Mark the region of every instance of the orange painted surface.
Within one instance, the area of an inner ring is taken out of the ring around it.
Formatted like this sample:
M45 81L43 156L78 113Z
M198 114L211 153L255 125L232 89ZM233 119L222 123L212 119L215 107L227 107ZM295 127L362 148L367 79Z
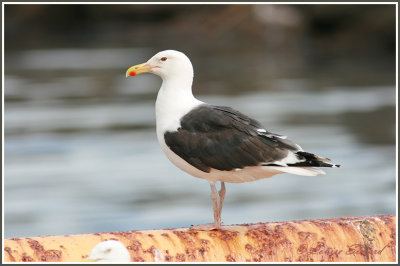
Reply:
M122 242L130 252L132 261L201 262L207 261L218 262L227 262L291 261L318 262L322 261L363 262L367 261L384 262L396 262L396 215L377 215L365 217L352 217L333 219L322 219L285 222L259 223L255 224L232 226L225 226L226 230L220 231L196 231L185 228L175 229L135 231L42 237L5 239L4 244L4 261L8 262L35 261L49 261L78 262L87 257L94 246L103 240L114 239Z

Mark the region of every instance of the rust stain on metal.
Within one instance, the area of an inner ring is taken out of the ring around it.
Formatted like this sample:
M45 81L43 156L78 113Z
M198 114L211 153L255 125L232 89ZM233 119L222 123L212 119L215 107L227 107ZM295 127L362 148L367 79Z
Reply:
M254 252L254 248L249 244L246 244L245 246L245 250L250 253Z
M181 253L177 253L176 256L176 262L185 262L185 255Z
M57 261L61 261L62 252L58 250L47 250L44 255L46 259L44 260L46 261L50 261L54 262Z
M253 261L259 262L264 261L274 261L279 249L292 249L292 243L287 237L285 233L285 229L289 229L289 231L293 231L293 228L282 224L270 226L267 226L267 224L262 224L255 228L251 229L247 231L246 236L251 239L254 244L247 244L247 248L245 247L247 251L253 254ZM300 235L305 235L301 231Z
M133 260L135 262L147 262L141 257L134 257Z
M155 247L153 246L151 246L151 247L144 251L145 252L147 252L151 254L154 254Z
M236 259L231 256L232 255L227 255L226 257L226 261L229 262L236 262Z
M205 261L205 255L210 249L208 245L209 241L205 239L203 239L198 236L199 232L198 231L188 230L184 231L178 230L173 230L172 233L177 237L179 241L181 246L184 247L184 252L180 253L176 255L176 261L187 261L192 262L199 261ZM205 231L201 233L206 233Z
M30 247L34 252L35 256L40 258L40 261L46 262L44 261L54 262L61 261L62 251L58 250L45 250L43 246L36 240L28 239L28 243ZM25 257L30 261L31 261L29 256Z
M170 250L165 250L164 253L165 251L164 260L164 261L169 262L173 260L173 256L170 256L169 251Z
M62 236L56 236L25 238L13 238L4 240L4 260L12 262L59 262L79 262L83 258L87 258L92 248L101 241L112 239L122 242L127 248L131 255L132 261L141 262L269 262L363 262L389 262L396 261L396 215L375 215L366 217L349 217L333 219L321 219L286 222L261 223L229 226L225 226L223 230L207 231L198 231L185 228L157 230L117 232Z
M26 255L26 253L22 253L22 260L20 261L25 262L34 262L35 260L29 256Z
M11 262L15 262L16 261L13 255L12 256L12 251L10 247L5 247L4 250L8 255L9 257Z
M377 231L373 226L368 220L362 220L360 221L355 221L354 224L356 224L360 231L363 238L363 247L364 248L360 249L361 253L362 254L366 257L366 261L373 261L375 260L374 255L375 251L372 243L375 239L374 233Z
M133 242L132 240L129 246L127 246L128 251L129 250L131 250L136 252L140 250L138 249L141 249L142 244L138 241L137 240L133 240Z

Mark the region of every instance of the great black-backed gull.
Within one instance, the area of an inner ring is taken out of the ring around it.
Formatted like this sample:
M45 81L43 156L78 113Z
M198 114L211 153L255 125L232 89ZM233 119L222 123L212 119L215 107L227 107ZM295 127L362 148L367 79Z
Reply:
M126 247L120 242L115 240L107 240L102 242L101 242L93 247L90 254L87 259L82 260L88 262L131 262L130 254Z
M340 167L326 162L330 160L305 151L298 145L289 140L285 136L273 133L269 131L257 121L229 107L210 105L195 98L192 93L193 69L191 62L184 53L173 50L166 50L158 53L145 63L130 67L126 73L126 77L133 76L148 72L162 77L162 84L159 90L156 102L156 125L157 137L162 149L170 160L178 167L184 171L196 177L205 179L210 183L214 214L214 223L210 224L194 226L192 228L204 230L221 229L221 213L226 189L224 182L241 183L270 177L277 174L286 173L308 176L313 176L326 173L316 167ZM215 183L221 181L221 188L218 193Z

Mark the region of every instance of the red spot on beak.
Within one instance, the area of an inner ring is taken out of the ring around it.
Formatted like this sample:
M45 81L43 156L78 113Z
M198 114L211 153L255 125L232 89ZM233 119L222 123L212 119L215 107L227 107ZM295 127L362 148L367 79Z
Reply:
M132 71L134 72L130 72L129 75L130 76L136 76L136 72Z

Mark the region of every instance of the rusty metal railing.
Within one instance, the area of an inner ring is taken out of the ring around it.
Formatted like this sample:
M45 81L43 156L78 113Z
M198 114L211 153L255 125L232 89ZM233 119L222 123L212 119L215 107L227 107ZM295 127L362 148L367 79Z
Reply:
M101 241L111 239L118 240L126 246L130 253L132 261L149 262L155 261L176 262L202 262L206 261L219 262L264 262L268 261L337 262L397 262L396 251L396 215L376 215L366 217L352 217L333 219L325 219L249 224L234 226L225 226L226 230L218 231L198 231L185 228L173 229L117 232L73 235L24 238L13 238L4 240L4 261L9 262L36 261L56 261L69 262L80 261L88 256L92 248Z

